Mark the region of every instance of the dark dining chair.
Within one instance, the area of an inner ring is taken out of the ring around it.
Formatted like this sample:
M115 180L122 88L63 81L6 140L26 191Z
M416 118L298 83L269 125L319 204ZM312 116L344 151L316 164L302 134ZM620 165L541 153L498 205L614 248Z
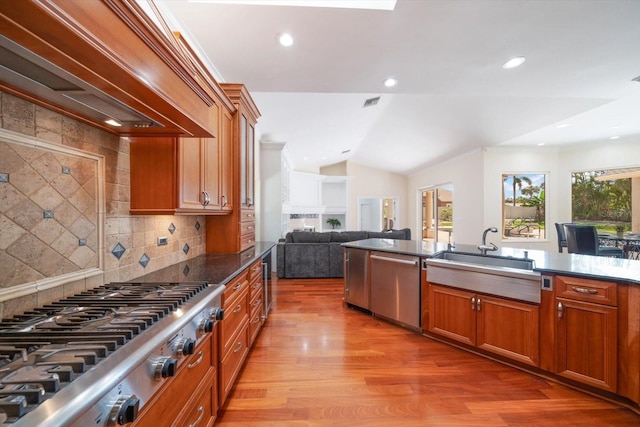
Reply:
M623 258L624 256L622 249L616 247L604 246L600 245L596 226L571 224L563 224L566 237L568 253L582 254L600 256Z
M567 243L566 236L564 228L564 224L559 223L555 223L555 227L557 232L558 244L558 250L561 254L563 252L563 248L567 248Z

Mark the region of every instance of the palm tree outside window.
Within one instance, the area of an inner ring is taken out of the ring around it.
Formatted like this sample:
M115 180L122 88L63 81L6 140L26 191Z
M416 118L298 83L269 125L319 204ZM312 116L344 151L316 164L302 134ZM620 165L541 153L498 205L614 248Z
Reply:
M542 173L526 173L522 174L502 174L503 188L503 239L546 239L546 215L545 208L546 204L545 187L546 175Z

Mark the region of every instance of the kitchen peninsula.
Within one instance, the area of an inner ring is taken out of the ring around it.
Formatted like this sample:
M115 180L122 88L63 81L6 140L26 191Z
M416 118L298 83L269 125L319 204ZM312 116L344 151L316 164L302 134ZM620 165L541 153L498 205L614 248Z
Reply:
M369 239L345 244L345 303L422 333L427 336L599 395L626 403L638 410L640 403L640 262L629 260L508 248L501 248L482 257L476 246L459 244L453 247L441 243ZM504 268L443 259L445 253L464 255L469 254L484 262L492 259L531 263L531 269ZM391 301L387 306L395 306L390 312L374 304L376 300L393 298L397 294L397 302ZM409 273L394 273L399 269L409 269Z

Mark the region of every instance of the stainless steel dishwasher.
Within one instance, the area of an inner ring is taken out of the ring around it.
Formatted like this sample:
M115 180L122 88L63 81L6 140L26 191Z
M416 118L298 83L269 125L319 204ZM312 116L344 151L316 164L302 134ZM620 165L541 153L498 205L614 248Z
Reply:
M375 314L411 327L415 329L420 329L420 274L419 257L390 253L373 251L370 255L370 288L371 312Z

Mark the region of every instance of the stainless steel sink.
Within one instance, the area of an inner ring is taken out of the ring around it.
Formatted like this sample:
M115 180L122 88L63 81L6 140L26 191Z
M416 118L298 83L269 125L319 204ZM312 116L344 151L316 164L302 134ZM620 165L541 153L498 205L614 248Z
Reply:
M427 268L427 280L430 282L483 293L536 303L540 303L540 274L533 271L534 265L533 260L518 258L469 254L450 252L443 252L426 260Z
M528 270L533 270L534 264L533 260L529 260L507 257L502 257L483 255L468 254L451 252L443 252L434 257L436 258L458 262L476 264L485 266L500 267Z

